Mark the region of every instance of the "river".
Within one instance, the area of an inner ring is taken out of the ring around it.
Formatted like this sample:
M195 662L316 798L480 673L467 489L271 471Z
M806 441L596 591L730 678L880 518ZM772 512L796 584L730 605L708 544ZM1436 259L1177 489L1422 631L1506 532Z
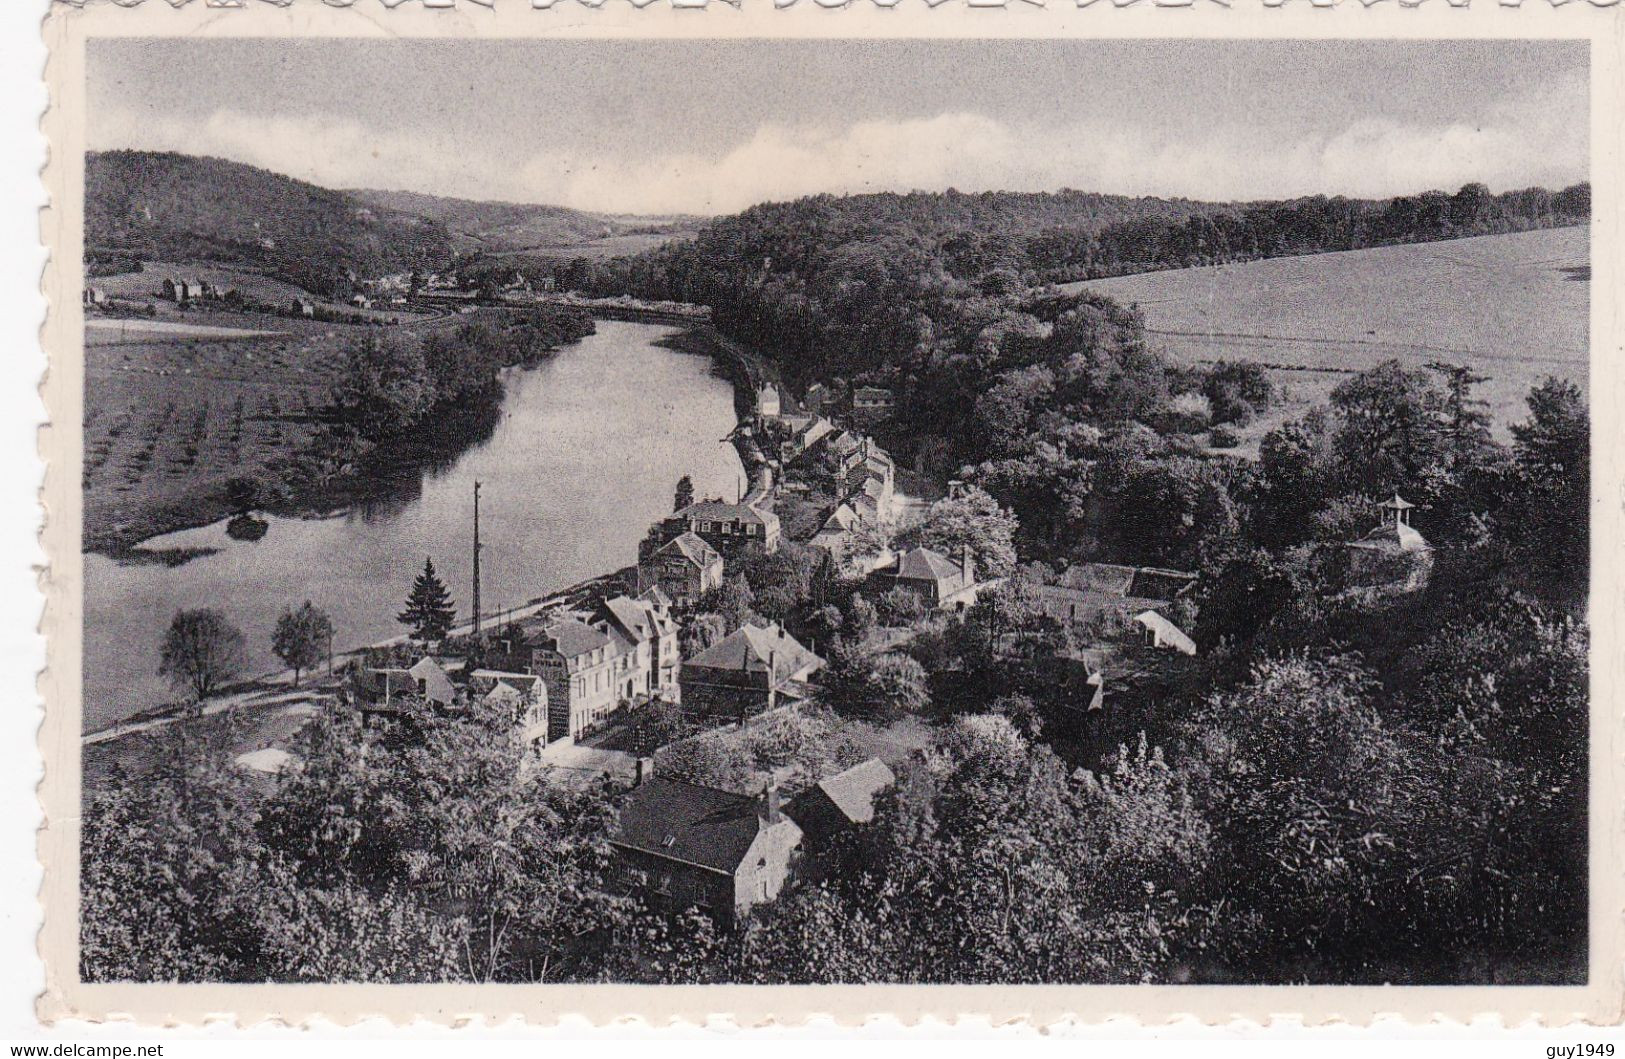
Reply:
M425 471L402 498L316 519L272 519L268 535L256 542L232 541L223 522L152 538L140 547L155 549L219 549L178 566L119 563L98 554L85 554L84 731L95 730L177 697L157 673L159 641L171 615L181 607L217 606L246 634L250 674L281 668L270 649L270 634L281 611L309 599L332 616L339 650L403 633L395 618L425 557L430 555L465 619L471 596L472 487L481 481L482 610L512 606L636 561L636 545L653 521L670 511L677 478L691 474L698 495L733 495L744 473L733 447L722 440L735 424L732 388L707 359L656 345L672 327L600 320L597 332L535 367L510 371L500 420L490 436L441 469Z

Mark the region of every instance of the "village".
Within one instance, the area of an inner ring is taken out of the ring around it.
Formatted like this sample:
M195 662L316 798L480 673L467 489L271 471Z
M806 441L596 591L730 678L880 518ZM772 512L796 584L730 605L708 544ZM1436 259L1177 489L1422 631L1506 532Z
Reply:
M685 41L657 61L593 34L503 51L335 42L329 76L260 98L244 71L276 77L283 56L243 36L218 63L132 39L87 56L102 115L54 220L83 201L83 231L55 251L45 289L84 368L50 376L74 441L52 460L56 519L78 521L77 553L46 586L83 635L54 656L44 684L77 727L45 730L75 781L40 842L77 855L71 913L55 916L82 983L673 985L1576 985L1599 982L1595 673L1591 667L1592 461L1593 262L1611 214L1592 210L1583 42L1339 42L1337 47L1091 42L883 40ZM223 142L219 132L256 107L281 123L318 110L400 151ZM1091 168L1120 142L1202 143L1216 129L1234 147L1210 166L1162 150L1126 152L1133 180ZM1229 66L1240 88L1294 83L1295 117L1197 83ZM1507 168L1458 149L1461 128L1544 156ZM803 78L850 110L850 84L886 83L849 126L798 90ZM626 60L666 94L596 73ZM1507 116L1538 80L1539 120ZM1377 68L1370 93L1326 91ZM1415 128L1386 147L1363 129Z
M476 708L508 716L526 767L566 787L603 786L623 793L612 843L626 887L661 909L699 907L721 923L736 923L794 883L804 854L873 819L877 799L896 783L897 771L932 745L920 717L891 715L872 725L858 761L850 746L818 775L796 766L733 770L738 782L719 787L664 773L665 758L704 737L737 747L751 732L825 706L834 696L824 644L755 613L728 624L715 613L735 570L796 554L818 589L846 595L845 613L869 615L858 632L871 674L898 660L916 637L963 626L980 599L994 617L991 650L1019 676L1019 690L1088 722L1121 710L1110 732L1134 726L1144 705L1162 700L1196 673L1197 644L1187 631L1194 572L1098 562L1076 563L1052 578L978 567L976 542L960 528L957 548L926 546L912 531L971 499L957 480L933 503L900 492L896 464L870 433L890 415L890 393L859 385L840 397L818 383L796 401L765 381L752 387L753 413L734 433L752 485L735 498L693 498L650 527L633 566L553 595L521 616L478 614L454 628L449 610L414 635L361 651L327 679L274 697L279 710L335 710L355 718L360 739L412 742L431 724L453 724ZM1410 505L1397 496L1381 506L1381 524L1346 547L1352 582L1412 591L1426 576L1429 546L1410 524ZM283 737L239 752L236 764L269 780L301 764Z

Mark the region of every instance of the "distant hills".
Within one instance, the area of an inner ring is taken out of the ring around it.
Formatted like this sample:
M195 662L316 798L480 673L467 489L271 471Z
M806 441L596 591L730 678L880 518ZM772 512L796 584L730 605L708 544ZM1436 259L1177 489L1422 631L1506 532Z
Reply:
M332 190L244 164L183 154L122 150L86 156L86 259L91 274L128 270L139 260L223 262L257 268L324 296L346 293L351 280L413 270L441 271L459 260L463 276L515 269L552 275L559 259L621 257L628 276L605 277L601 268L573 266L562 280L582 287L671 285L670 269L651 259L642 270L626 256L699 237L693 252L709 259L731 286L743 271L816 275L838 247L887 242L881 256L897 263L919 249L938 255L953 276L976 277L1003 266L1039 281L1057 282L1196 264L1446 238L1580 222L1589 215L1589 185L1554 192L1533 188L1493 195L1480 184L1386 200L1307 197L1283 202L1219 203L1080 192L880 193L849 196L822 195L755 206L733 216L712 219L627 217L546 205L487 202L400 191ZM659 296L701 296L686 288Z
M328 189L260 168L222 159L165 152L119 150L86 155L86 257L91 272L122 271L138 260L223 262L261 269L321 294L341 293L351 277L372 277L411 270L438 271L450 266L459 253L597 255L625 244L632 250L692 231L694 224L683 219L642 219L590 213L554 206L480 202L406 192Z
M214 261L258 267L319 293L329 292L352 271L358 276L373 276L417 268L436 269L451 261L453 244L445 226L424 217L368 205L347 194L239 163L167 152L115 151L88 154L86 164L86 243L88 264L129 257L174 261Z
M631 235L661 235L697 227L702 221L694 218L643 218L597 213L556 206L468 200L404 191L353 190L346 193L375 208L425 218L445 226L458 252L481 250L491 253L554 252L584 247L599 241Z

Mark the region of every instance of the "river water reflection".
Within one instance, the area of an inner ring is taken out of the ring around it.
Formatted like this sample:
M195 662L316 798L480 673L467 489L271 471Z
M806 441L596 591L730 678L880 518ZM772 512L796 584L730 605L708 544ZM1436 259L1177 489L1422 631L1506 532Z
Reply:
M84 729L88 732L175 697L156 673L160 638L174 610L195 606L219 606L247 636L252 673L279 668L268 644L281 610L309 599L332 615L338 648L379 640L404 631L394 619L425 556L431 556L465 618L470 601L472 485L481 480L483 609L516 605L569 584L635 562L637 544L651 522L669 511L677 478L689 473L699 495L732 495L742 474L736 453L723 439L735 423L732 389L706 359L656 345L672 328L601 320L596 333L539 366L510 373L501 418L490 437L442 468L424 472L399 499L361 506L331 518L297 520L272 518L269 534L257 542L233 541L221 523L153 538L143 547L220 549L179 566L121 564L92 553L85 556Z

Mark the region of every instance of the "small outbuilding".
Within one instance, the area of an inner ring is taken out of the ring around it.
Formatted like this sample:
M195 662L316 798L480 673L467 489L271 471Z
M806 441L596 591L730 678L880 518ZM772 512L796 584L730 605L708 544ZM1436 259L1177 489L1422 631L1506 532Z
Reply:
M1142 627L1145 645L1149 647L1174 650L1189 656L1194 656L1197 652L1197 647L1193 639L1162 614L1154 610L1147 610L1133 616L1133 621Z
M1432 549L1422 534L1411 525L1411 514L1415 506L1396 494L1378 506L1383 513L1379 525L1363 537L1345 545L1349 584L1353 587L1387 587L1416 588L1425 583L1432 568Z
M880 758L871 758L850 768L820 781L791 800L787 811L802 829L810 843L822 842L852 828L871 822L874 818L876 797L895 784L896 776Z

